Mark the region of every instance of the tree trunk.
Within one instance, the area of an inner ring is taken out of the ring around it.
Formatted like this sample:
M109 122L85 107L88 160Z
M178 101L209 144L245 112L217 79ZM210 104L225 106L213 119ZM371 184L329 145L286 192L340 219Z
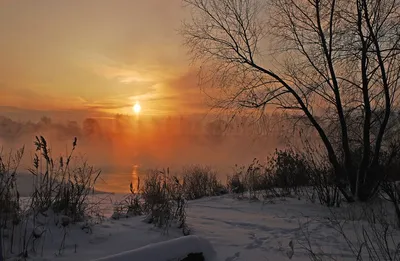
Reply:
M2 239L3 235L2 233L2 229L0 229L0 261L3 261L5 257L3 257L3 244Z
M339 164L331 161L331 163L334 169L335 175L335 184L339 190L340 192L346 200L346 201L350 203L355 202L354 197L354 193L353 195L351 190L351 195L349 194L347 189L346 186L347 183L346 180L347 177L344 168Z
M357 188L357 194L356 196L359 201L364 202L368 201L369 200L375 195L376 195L379 185L381 181L380 178L380 174L382 174L383 170L377 164L373 164L359 177L363 177L362 179L358 179Z

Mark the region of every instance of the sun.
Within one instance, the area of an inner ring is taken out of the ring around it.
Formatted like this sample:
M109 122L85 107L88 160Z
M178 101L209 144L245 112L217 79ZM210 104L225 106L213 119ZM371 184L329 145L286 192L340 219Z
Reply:
M132 110L137 114L139 114L141 110L141 104L140 106L139 102L135 102L137 103L132 107Z

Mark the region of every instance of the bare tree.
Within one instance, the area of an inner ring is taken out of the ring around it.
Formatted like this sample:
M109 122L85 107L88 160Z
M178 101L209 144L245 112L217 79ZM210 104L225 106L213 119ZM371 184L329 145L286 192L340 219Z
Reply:
M218 106L235 110L241 108L265 110L270 107L286 110L309 124L316 131L326 150L330 162L335 170L338 187L349 202L355 199L363 201L367 200L375 193L381 177L380 156L385 145L385 132L394 107L397 101L397 90L399 86L400 68L400 0L395 0L183 0L192 10L192 20L183 25L182 33L194 61L202 63L201 84L218 87ZM361 159L354 159L354 149L360 147ZM346 184L350 184L351 194L347 192Z

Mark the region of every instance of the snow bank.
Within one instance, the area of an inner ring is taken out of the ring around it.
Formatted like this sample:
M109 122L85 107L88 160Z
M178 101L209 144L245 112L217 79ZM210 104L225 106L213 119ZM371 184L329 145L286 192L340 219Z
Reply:
M140 248L124 252L114 255L94 260L92 261L168 261L166 260L185 258L188 254L193 253L203 253L205 261L211 261L215 260L216 253L209 241L204 238L197 236L186 236L162 242L148 245Z

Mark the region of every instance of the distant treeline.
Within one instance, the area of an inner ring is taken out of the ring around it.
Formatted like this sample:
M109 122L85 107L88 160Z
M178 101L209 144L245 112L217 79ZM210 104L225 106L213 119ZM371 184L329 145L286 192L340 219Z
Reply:
M226 120L219 117L210 118L196 117L148 117L136 118L131 116L121 115L117 115L107 118L86 118L82 122L57 120L47 117L42 117L39 121L35 122L29 121L25 122L17 121L7 117L0 116L0 138L11 142L17 140L21 137L30 136L38 133L49 132L54 133L57 140L69 140L72 136L100 138L112 135L120 135L140 133L152 133L154 136L161 132L163 136L167 135L192 136L212 136L216 137L220 136L243 135L247 136L253 134L258 136L269 134L278 123L283 124L282 121L278 120L279 116L266 115L257 119L242 116Z

